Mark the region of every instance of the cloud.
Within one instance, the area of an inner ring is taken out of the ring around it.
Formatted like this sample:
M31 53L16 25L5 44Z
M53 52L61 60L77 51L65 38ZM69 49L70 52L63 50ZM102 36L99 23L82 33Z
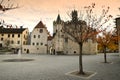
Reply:
M56 18L58 14L59 13L60 13L63 20L68 20L69 18L66 12L69 11L73 10L75 8L79 10L81 10L81 7L87 6L91 4L93 2L95 2L97 6L96 11L96 12L101 10L102 5L110 6L111 7L110 12L110 13L114 15L119 14L119 10L118 9L120 2L119 0L13 0L14 4L19 4L20 8L8 11L3 14L0 14L0 15L3 20L4 18L6 22L14 24L23 25L26 27L30 27L29 28L31 32L32 30L39 21L42 20L45 25L46 23L46 25L51 33L52 33L53 22Z

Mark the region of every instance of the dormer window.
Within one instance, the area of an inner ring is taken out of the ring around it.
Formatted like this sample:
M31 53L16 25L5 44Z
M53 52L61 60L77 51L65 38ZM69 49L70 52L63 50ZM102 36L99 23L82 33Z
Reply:
M43 31L43 29L39 29L41 30L38 32L42 33Z

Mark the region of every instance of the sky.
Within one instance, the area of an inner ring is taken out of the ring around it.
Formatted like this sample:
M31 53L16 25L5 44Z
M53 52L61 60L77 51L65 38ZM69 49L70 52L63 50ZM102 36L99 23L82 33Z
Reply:
M0 20L3 19L4 19L6 23L20 26L24 26L24 27L29 29L30 33L32 31L34 27L38 24L39 21L42 21L46 26L49 32L52 34L53 30L53 21L56 20L58 14L60 14L60 15L62 19L62 20L67 21L65 20L70 20L70 17L66 14L69 13L73 10L76 9L79 13L85 6L92 5L90 4L95 3L96 5L96 9L95 7L96 14L101 12L99 11L101 11L103 6L108 7L109 5L110 9L109 14L113 15L114 19L116 16L117 18L119 14L120 16L120 12L118 8L120 7L120 0L10 0L12 1L7 4L14 4L14 6L19 5L19 8L11 10L4 12L5 13L0 12ZM6 4L8 3L3 3Z

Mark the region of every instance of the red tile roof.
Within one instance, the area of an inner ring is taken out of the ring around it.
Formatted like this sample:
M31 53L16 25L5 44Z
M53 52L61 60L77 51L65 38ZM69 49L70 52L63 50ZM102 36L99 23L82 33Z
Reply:
M44 25L42 21L41 21L34 27L37 28L45 28L45 30L46 30L48 35L50 35L49 31L48 31L46 26Z
M35 27L36 28L46 28L44 24L43 24L41 20Z

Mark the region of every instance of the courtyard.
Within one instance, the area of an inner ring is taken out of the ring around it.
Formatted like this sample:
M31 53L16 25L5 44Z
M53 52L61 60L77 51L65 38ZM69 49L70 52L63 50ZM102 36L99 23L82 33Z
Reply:
M72 71L78 70L78 58L80 58L76 55L46 55L24 54L23 53L21 58L26 59L32 59L32 61L18 62L7 62L3 60L9 59L13 59L20 58L16 55L18 54L12 54L10 55L0 55L0 80L86 80L85 78L75 77L77 76L65 75L68 73ZM92 80L119 80L120 78L120 58L118 53L110 53L108 54L107 55L107 60L113 63L108 64L102 63L104 61L103 56L103 54L93 55L84 55L83 57L83 61L84 71L91 71L96 73L95 75L87 79Z

